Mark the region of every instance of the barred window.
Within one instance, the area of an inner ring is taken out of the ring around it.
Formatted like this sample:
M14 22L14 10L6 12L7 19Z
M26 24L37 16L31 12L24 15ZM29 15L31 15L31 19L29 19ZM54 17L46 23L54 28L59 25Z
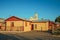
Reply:
M13 23L12 21L11 26L14 27L14 22Z
M35 24L35 29L37 29L37 24Z
M27 26L27 22L25 22L25 26Z

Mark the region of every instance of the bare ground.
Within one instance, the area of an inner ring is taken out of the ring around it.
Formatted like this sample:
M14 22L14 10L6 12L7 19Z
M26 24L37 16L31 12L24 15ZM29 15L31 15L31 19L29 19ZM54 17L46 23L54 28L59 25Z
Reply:
M24 33L16 32L0 32L0 40L60 40L60 37L49 34L51 33L43 32L32 31L30 32L22 32Z

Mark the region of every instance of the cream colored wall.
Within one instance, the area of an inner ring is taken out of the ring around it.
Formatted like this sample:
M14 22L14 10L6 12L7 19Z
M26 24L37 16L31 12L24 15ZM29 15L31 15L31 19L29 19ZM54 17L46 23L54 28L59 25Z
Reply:
M6 31L20 31L20 28L18 27L8 27L7 26Z
M40 30L44 31L48 31L48 23L47 22L45 23L40 23L40 27L43 29Z
M20 27L24 26L24 32L29 31L31 31L31 26L30 22L25 21L7 21L6 24L6 28L7 26L6 30L9 31L10 30L15 31L17 31L15 30L20 31ZM11 28L11 22L14 22L14 27ZM27 26L26 27L26 22L27 22Z
M24 26L24 21L6 21L6 30L8 31L12 29L12 31L20 30L20 27ZM11 27L11 22L14 22L14 27Z
M5 26L2 26L1 29L1 31L5 31Z
M21 26L24 26L24 32L29 31L31 31L31 24L35 24L33 25L37 24L37 30L34 25L34 30L45 31L49 30L48 29L48 22L44 23L40 22L41 23L37 22L39 23L33 23L26 21L7 21L6 28L7 26L6 30L9 31L11 30L14 31L18 30L19 31ZM14 22L14 27L11 28L11 22ZM27 22L27 27L26 25Z
M11 26L11 22L14 22L14 26L23 26L24 22L22 21L7 21L6 27L7 26Z
M37 24L37 30L34 25L34 30L45 31L49 30L48 29L48 22L44 23L40 22L40 23L31 23L35 25L36 24Z
M24 23L24 32L29 31L31 31L31 26L30 22L27 22L27 27L26 24L26 20Z

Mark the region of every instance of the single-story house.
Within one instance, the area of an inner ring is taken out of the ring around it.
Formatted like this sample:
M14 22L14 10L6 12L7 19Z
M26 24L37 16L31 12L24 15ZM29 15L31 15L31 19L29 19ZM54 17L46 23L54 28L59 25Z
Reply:
M30 24L32 25L32 30L44 31L47 31L52 30L56 28L56 24L54 22L50 21L34 21Z
M14 16L7 18L5 21L5 30L8 31L23 31L23 32L27 31L31 31L30 26L31 28L31 22L30 24L31 21L26 20L19 18L15 16Z
M47 20L49 21L31 21L24 19L19 18L15 16L10 16L12 17L7 18L2 25L2 27L0 22L0 30L9 31L18 31L25 32L34 30L39 31L45 31L54 30L56 28L56 24L54 22Z

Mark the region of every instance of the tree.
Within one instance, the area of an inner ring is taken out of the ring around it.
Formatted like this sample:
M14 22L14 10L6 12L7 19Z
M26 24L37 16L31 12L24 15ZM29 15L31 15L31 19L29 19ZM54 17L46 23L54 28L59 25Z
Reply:
M55 23L56 22L60 23L60 16L59 16L55 19Z

